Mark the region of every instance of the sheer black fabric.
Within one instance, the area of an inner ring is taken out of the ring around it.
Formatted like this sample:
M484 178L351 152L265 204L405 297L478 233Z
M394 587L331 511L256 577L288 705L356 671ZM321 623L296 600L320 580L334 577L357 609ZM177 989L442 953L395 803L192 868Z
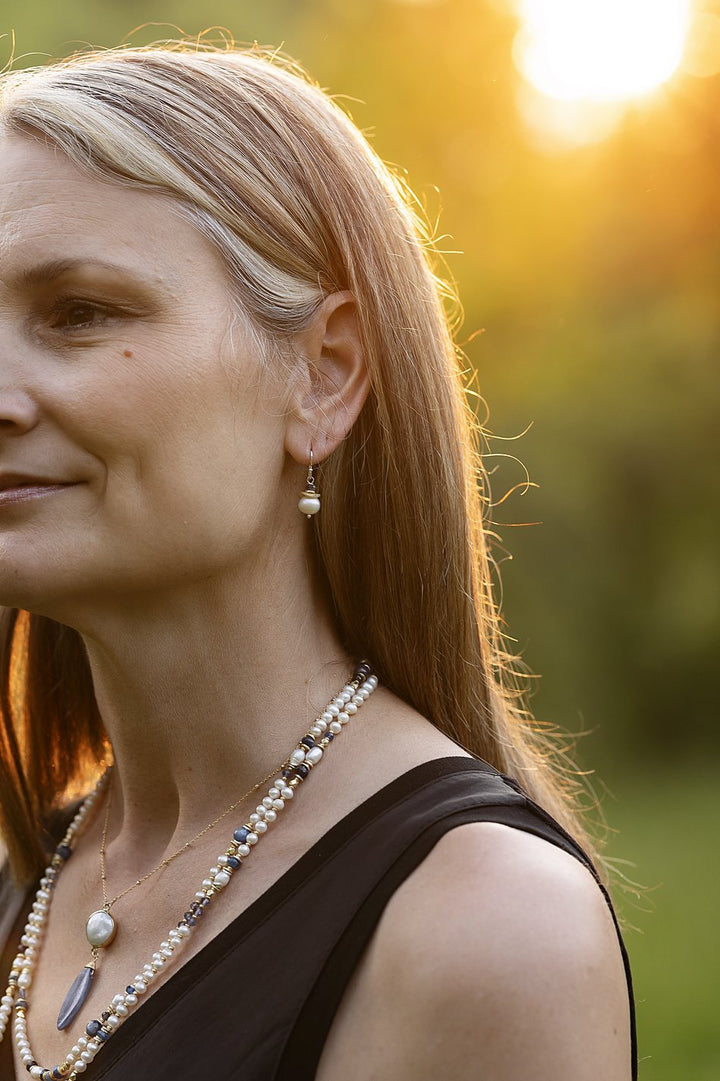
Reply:
M159 1081L219 1077L248 1081L312 1081L325 1040L344 991L390 897L449 829L469 822L492 821L530 832L565 850L589 868L605 896L615 922L626 971L632 1034L632 1078L638 1077L634 1009L629 963L612 905L586 855L552 818L528 799L515 783L479 760L454 757L427 762L396 779L341 820L253 904L147 999L111 1038L88 1070L88 1081ZM0 942L4 943L1 979L4 983L33 896L17 897L6 881L0 881ZM0 1048L0 1079L13 1078L10 1027Z

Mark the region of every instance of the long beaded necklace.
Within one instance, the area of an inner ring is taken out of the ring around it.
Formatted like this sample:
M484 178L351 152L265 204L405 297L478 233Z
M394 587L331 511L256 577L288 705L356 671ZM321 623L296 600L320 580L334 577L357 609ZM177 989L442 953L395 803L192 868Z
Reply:
M272 771L235 801L223 812L170 855L162 859L155 867L109 900L107 888L106 844L112 798L112 771L108 770L98 785L98 796L107 785L108 795L100 848L100 868L103 898L103 907L92 912L86 922L85 933L91 948L91 959L74 980L61 1006L57 1022L58 1029L62 1031L68 1027L78 1014L90 992L96 970L99 953L114 942L117 931L117 920L110 914L113 905L150 879L160 870L166 867L212 829L281 769L282 765Z
M27 1031L27 1014L30 1008L30 991L54 890L62 869L72 854L76 836L102 793L108 778L107 772L79 808L43 875L22 935L20 949L13 963L6 992L0 1001L0 1042L4 1036L10 1016L14 1011L14 1036L19 1055L31 1077L46 1081L75 1081L88 1067L105 1044L134 1010L158 974L171 960L211 905L214 898L227 886L298 788L322 759L325 751L379 683L366 661L357 666L351 679L317 718L289 756L267 793L247 822L235 829L229 847L217 859L188 908L125 990L115 995L107 1008L96 1018L87 1023L85 1031L59 1064L49 1067L39 1066L31 1048Z

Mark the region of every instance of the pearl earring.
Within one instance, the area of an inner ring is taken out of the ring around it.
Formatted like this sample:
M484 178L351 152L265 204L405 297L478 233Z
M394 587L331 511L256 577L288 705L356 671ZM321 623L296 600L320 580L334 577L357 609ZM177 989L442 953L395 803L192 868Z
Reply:
M313 475L313 455L311 449L309 453L310 458L306 483L306 488L302 493L298 503L298 510L309 519L314 515L318 513L320 509L320 493L316 491L315 484L315 479Z

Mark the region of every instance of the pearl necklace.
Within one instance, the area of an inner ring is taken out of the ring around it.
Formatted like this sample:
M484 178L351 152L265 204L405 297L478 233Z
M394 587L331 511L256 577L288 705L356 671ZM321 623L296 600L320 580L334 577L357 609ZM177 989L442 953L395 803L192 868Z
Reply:
M63 1001L57 1020L57 1028L62 1031L70 1025L81 1009L90 992L92 983L97 969L98 957L114 942L118 928L116 918L110 913L114 904L142 885L161 869L166 867L218 824L281 769L282 765L277 767L236 800L224 811L172 854L164 858L151 870L111 899L107 898L106 843L112 794L112 768L108 769L98 789L98 794L104 787L107 779L108 796L100 849L100 863L103 900L103 908L92 912L86 922L86 936L91 947L91 959L75 979Z
M72 853L76 837L103 791L108 779L106 772L79 808L45 871L26 922L19 952L13 963L6 992L0 1001L0 1042L4 1036L10 1016L14 1012L14 1036L19 1055L31 1077L46 1081L74 1081L85 1072L103 1046L137 1006L160 970L168 965L217 895L226 887L298 788L322 759L326 749L379 684L366 661L356 667L352 678L314 722L285 762L279 775L246 823L235 829L229 847L218 857L187 910L125 990L115 995L99 1018L88 1021L85 1031L60 1063L52 1067L43 1067L37 1063L28 1038L26 1017L30 1007L30 989L39 956L54 889L62 869Z

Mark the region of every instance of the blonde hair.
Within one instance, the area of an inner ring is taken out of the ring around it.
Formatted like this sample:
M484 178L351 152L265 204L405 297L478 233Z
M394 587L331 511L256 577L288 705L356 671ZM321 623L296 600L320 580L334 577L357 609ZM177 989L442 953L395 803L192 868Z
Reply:
M6 130L45 140L96 177L168 194L223 254L238 301L263 342L275 343L301 329L326 293L347 288L356 297L360 332L373 390L350 435L322 466L323 512L316 521L318 569L326 578L343 644L352 654L370 656L382 682L460 744L508 774L588 847L588 840L573 802L574 783L554 763L550 740L522 709L493 598L483 512L488 501L480 459L480 431L466 400L461 359L453 344L447 289L434 271L428 232L407 188L387 169L340 107L291 62L253 50L180 46L87 53L40 69L7 73L0 79L0 123ZM1 644L3 668L0 739L0 822L17 878L30 878L42 863L42 827L53 805L84 768L98 768L105 740L82 644L77 633L36 615L7 610Z

